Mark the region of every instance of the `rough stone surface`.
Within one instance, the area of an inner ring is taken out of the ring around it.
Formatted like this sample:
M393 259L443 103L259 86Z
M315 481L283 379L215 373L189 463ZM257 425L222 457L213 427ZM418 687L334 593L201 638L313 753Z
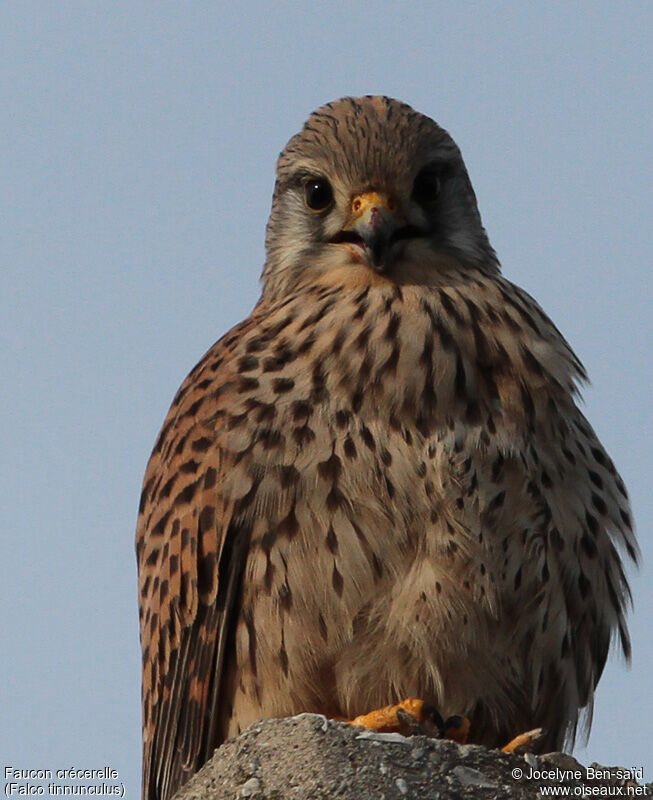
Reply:
M559 753L537 756L509 755L475 745L462 746L448 741L439 741L419 736L406 738L398 734L378 734L311 714L303 714L292 718L262 721L250 727L239 738L226 742L207 765L176 795L175 800L323 800L334 798L345 800L443 800L463 798L537 798L557 795L543 787L567 787L556 796L653 796L653 784L641 785L617 768L600 767L594 763L589 769L603 770L599 777L588 777L588 770L570 756ZM555 774L538 777L538 771Z

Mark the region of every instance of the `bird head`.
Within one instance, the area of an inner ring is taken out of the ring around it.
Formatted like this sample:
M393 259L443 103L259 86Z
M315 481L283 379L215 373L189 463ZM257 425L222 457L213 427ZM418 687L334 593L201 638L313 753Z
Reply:
M264 296L278 297L316 280L329 280L329 274L366 270L370 277L401 283L436 284L443 269L472 267L487 272L498 272L498 263L482 225L475 195L458 147L447 133L432 120L390 97L346 98L323 106L311 115L300 132L291 139L279 157L273 203L266 236L267 261L263 274Z

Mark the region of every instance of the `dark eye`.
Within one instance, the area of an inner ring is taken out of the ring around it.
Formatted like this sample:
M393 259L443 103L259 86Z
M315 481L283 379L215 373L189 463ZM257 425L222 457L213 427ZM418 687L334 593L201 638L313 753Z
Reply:
M441 189L441 172L437 166L431 165L424 168L418 173L413 186L412 195L412 199L419 204L423 206L427 206L435 200L439 194Z
M329 208L333 202L333 191L329 181L323 178L309 178L304 185L304 198L306 206L313 212L322 212Z

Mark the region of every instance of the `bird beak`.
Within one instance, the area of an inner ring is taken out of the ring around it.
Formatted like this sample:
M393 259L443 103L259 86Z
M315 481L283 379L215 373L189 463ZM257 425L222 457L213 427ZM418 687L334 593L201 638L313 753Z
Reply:
M400 222L396 214L396 202L387 194L374 191L370 191L355 196L352 200L349 220L344 229L361 238L363 243L371 258L372 265L377 271L381 272L388 268L389 254L392 234L400 227Z

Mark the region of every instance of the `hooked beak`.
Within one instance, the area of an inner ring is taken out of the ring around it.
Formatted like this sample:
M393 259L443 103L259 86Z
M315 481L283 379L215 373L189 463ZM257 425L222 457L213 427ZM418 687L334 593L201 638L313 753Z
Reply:
M370 191L355 196L351 203L350 218L340 234L335 237L334 241L353 245L358 255L362 252L367 262L378 272L382 272L388 268L392 234L400 228L400 221L396 214L396 203L388 194L374 191Z

